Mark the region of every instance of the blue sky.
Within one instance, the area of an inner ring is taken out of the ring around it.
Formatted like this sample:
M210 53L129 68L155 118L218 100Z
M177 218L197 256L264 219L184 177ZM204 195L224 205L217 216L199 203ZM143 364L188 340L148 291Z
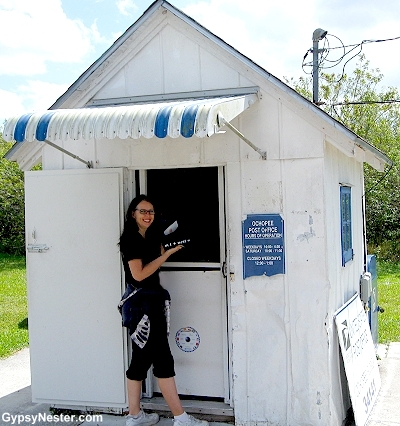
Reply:
M8 116L46 109L52 105L61 94L131 25L139 18L152 2L148 0L0 0L0 126ZM342 40L344 44L355 44L367 39L380 39L400 37L400 1L395 0L303 0L171 0L171 3L280 79L287 77L299 78L304 75L301 65L303 56L312 45L312 32L320 27ZM387 42L366 44L363 50L373 67L379 67L384 76L384 85L400 87L400 40ZM346 70L350 69L355 60L351 60ZM335 42L335 37L330 37L331 45Z

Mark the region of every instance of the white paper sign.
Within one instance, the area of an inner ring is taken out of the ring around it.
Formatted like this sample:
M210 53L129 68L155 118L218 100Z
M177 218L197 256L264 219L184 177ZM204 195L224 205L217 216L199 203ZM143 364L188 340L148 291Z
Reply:
M381 385L381 381L374 347L366 313L357 293L344 305L335 313L335 320L347 378L355 419L356 426L364 426L375 402Z
M175 232L178 227L178 223L176 220L174 223L169 226L169 227L165 229L164 234L164 235L168 235L174 232Z

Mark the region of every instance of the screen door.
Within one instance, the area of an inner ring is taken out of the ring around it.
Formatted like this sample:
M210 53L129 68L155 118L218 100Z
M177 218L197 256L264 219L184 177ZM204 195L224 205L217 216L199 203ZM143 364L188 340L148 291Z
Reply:
M222 273L222 266L225 259L225 243L223 181L223 169L216 167L147 170L147 193L155 202L157 226L163 231L167 229L174 231L164 236L164 246L169 246L180 243L185 247L169 258L161 269L161 284L172 294L170 344L175 361L176 379L179 394L184 395L220 398L226 397L228 360L227 354L226 301L226 281ZM155 381L154 390L158 389Z

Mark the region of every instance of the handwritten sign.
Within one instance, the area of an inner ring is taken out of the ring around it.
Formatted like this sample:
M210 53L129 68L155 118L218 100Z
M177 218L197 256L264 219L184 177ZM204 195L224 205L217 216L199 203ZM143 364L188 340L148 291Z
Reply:
M335 320L348 383L355 419L356 426L364 426L375 402L381 385L381 381L370 329L368 323L368 319L358 294L356 294L343 306L335 313Z
M282 217L278 214L257 214L253 215L248 215L242 224L243 238L243 248L244 278L264 275L269 276L285 273L285 264L284 259L285 255L284 240L284 223Z

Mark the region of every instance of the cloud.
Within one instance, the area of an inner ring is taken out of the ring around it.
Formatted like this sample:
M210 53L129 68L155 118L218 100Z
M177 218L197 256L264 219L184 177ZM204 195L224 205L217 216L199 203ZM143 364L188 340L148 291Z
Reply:
M33 74L44 74L46 71L46 66L45 62L42 57L38 57L38 55L32 52L25 51L22 53L19 51L13 52L11 51L5 54L0 54L0 63L4 65L0 69L0 75L12 75L29 76Z
M80 20L73 20L68 18L62 9L61 0L0 0L0 46L2 65L0 74L17 75L34 75L46 73L46 62L50 61L67 64L81 62L87 54L93 51L92 40L98 40L99 36L95 25L88 29Z
M236 49L279 78L286 76L302 76L301 64L303 55L312 44L311 38L314 27L315 16L314 11L317 0L289 1L284 2L276 0L249 0L245 2L241 0L212 0L207 2L203 1L184 7L183 11ZM292 52L299 52L297 57L293 56Z
M37 80L28 80L26 84L18 86L18 92L24 101L25 108L29 111L37 111L46 110L68 89L68 84L58 84Z
M116 4L118 9L120 12L122 14L126 16L132 16L132 13L129 11L135 12L137 9L137 5L131 0L118 0Z
M19 95L15 93L0 89L0 100L1 98L0 107L0 126L2 125L5 118L13 115L17 115L24 110L23 102Z
M365 39L374 37L370 30L375 26L393 17L394 20L397 20L397 33L398 29L398 19L400 12L400 2L397 0L386 0L380 3L375 0L345 0L325 1L318 0L319 5L317 12L322 21L329 22L333 27L340 31L346 31L346 33L351 34L357 38ZM340 37L340 33L335 35Z
M183 11L232 46L280 79L287 77L297 78L305 75L302 68L303 55L312 47L312 34L315 29L321 27L342 40L344 44L354 44L366 39L379 39L400 36L398 21L400 14L400 2L396 0L386 0L385 8L374 0L337 0L333 1L319 0L267 0L202 0L183 7ZM400 68L400 55L394 54L400 48L400 41L365 44L363 50L373 67L379 67L390 85L395 84L395 70ZM356 57L346 65L346 72L351 72L357 62ZM337 67L325 71L340 73L345 62L350 56ZM328 59L336 59L342 55L339 51L332 51ZM335 39L331 37L330 42L334 43ZM339 41L334 46L340 46Z
M58 84L50 83L38 80L28 80L25 85L20 85L15 91L11 92L6 90L0 89L0 99L2 100L0 103L0 125L2 124L5 118L8 118L14 115L18 115L29 112L34 112L48 109L68 88L68 84Z
M338 0L334 2L326 2L323 8L320 0L318 0L319 5L317 9L318 17L322 27L335 36L339 37L345 45L359 44L364 40L386 39L400 36L399 26L400 4L397 0L385 0L385 7L373 0ZM367 43L363 45L362 51L370 62L370 68L379 68L384 77L381 85L388 86L398 86L398 70L400 66L400 57L396 53L400 47L400 40L375 43ZM355 49L352 54L346 56L339 66L334 69L326 69L327 72L341 73L344 66L347 74L351 73L357 64L357 57L346 63L360 49ZM327 59L331 60L340 57L343 52L339 50L335 52L330 52ZM338 42L331 47L340 46Z

